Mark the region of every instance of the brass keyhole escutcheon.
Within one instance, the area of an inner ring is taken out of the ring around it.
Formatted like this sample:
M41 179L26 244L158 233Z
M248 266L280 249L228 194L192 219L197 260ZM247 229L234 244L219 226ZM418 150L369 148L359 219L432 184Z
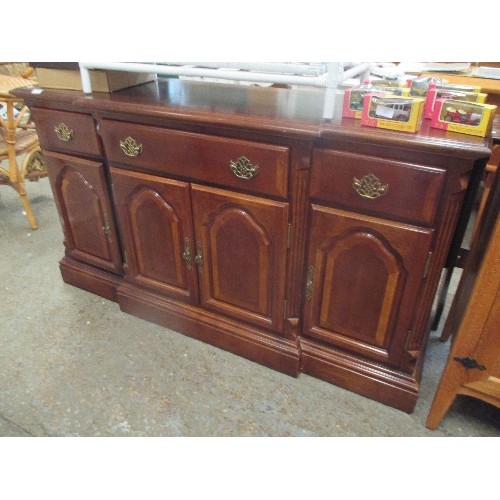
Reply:
M381 181L373 174L368 174L359 179L355 177L353 179L352 185L354 189L361 197L369 199L375 199L388 193L389 185L382 185Z
M132 157L136 157L143 153L143 146L130 136L120 141L120 148L127 156Z
M55 127L54 130L59 139L63 141L67 142L73 139L74 137L74 131L68 127L65 123L61 123Z

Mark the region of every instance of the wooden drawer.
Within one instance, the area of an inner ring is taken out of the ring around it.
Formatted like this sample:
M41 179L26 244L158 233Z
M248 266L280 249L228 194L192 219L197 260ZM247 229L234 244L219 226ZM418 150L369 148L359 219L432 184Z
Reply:
M100 142L96 132L94 120L92 116L79 113L75 113L37 108L32 109L33 118L36 124L40 143L43 149L67 152L80 153L101 156L101 151Z
M395 219L430 225L434 222L438 207L445 177L445 170L356 154L323 149L314 149L310 193L313 199L318 201L352 210L380 215Z
M152 173L176 176L193 180L207 182L225 187L234 188L258 194L276 196L284 198L287 196L288 177L288 148L274 145L160 128L156 127L109 120L102 120L100 132L107 156L111 163L116 162L133 166ZM129 151L126 147L128 141Z

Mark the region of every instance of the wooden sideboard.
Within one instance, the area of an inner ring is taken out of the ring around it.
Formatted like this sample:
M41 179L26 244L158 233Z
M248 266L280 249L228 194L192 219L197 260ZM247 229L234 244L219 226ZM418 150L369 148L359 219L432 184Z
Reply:
M331 121L322 120L323 92L192 82L173 79L156 82L114 93L89 95L70 91L19 89L15 91L31 108L38 130L64 232L65 255L60 264L64 281L117 302L122 310L294 376L304 372L410 413L418 396L433 299L458 220L490 154L490 140L430 129L426 122L418 135L361 127L358 120L336 117Z

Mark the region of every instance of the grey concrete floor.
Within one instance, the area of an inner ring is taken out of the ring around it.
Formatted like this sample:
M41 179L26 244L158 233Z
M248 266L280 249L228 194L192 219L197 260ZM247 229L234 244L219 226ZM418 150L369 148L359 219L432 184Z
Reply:
M424 368L421 394L414 412L410 415L303 374L295 379L216 348L123 313L115 303L65 284L60 277L58 263L63 254L62 233L48 179L26 184L33 210L39 222L39 230L31 230L23 213L17 193L7 187L0 187L0 296L1 310L0 333L0 436L376 436L499 436L500 410L472 398L458 397L436 431L425 429L425 422L450 346L439 341L439 331L431 334Z

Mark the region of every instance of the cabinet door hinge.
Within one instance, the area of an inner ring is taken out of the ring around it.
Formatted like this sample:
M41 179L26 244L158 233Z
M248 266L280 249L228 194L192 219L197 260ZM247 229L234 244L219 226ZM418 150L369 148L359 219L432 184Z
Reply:
M287 237L287 248L288 250L291 246L291 239L292 227L291 223L288 224Z
M431 258L433 254L433 252L429 252L427 258L424 270L423 279L427 278L429 269L430 267Z
M284 310L283 319L287 319L287 300L285 300L284 303Z

